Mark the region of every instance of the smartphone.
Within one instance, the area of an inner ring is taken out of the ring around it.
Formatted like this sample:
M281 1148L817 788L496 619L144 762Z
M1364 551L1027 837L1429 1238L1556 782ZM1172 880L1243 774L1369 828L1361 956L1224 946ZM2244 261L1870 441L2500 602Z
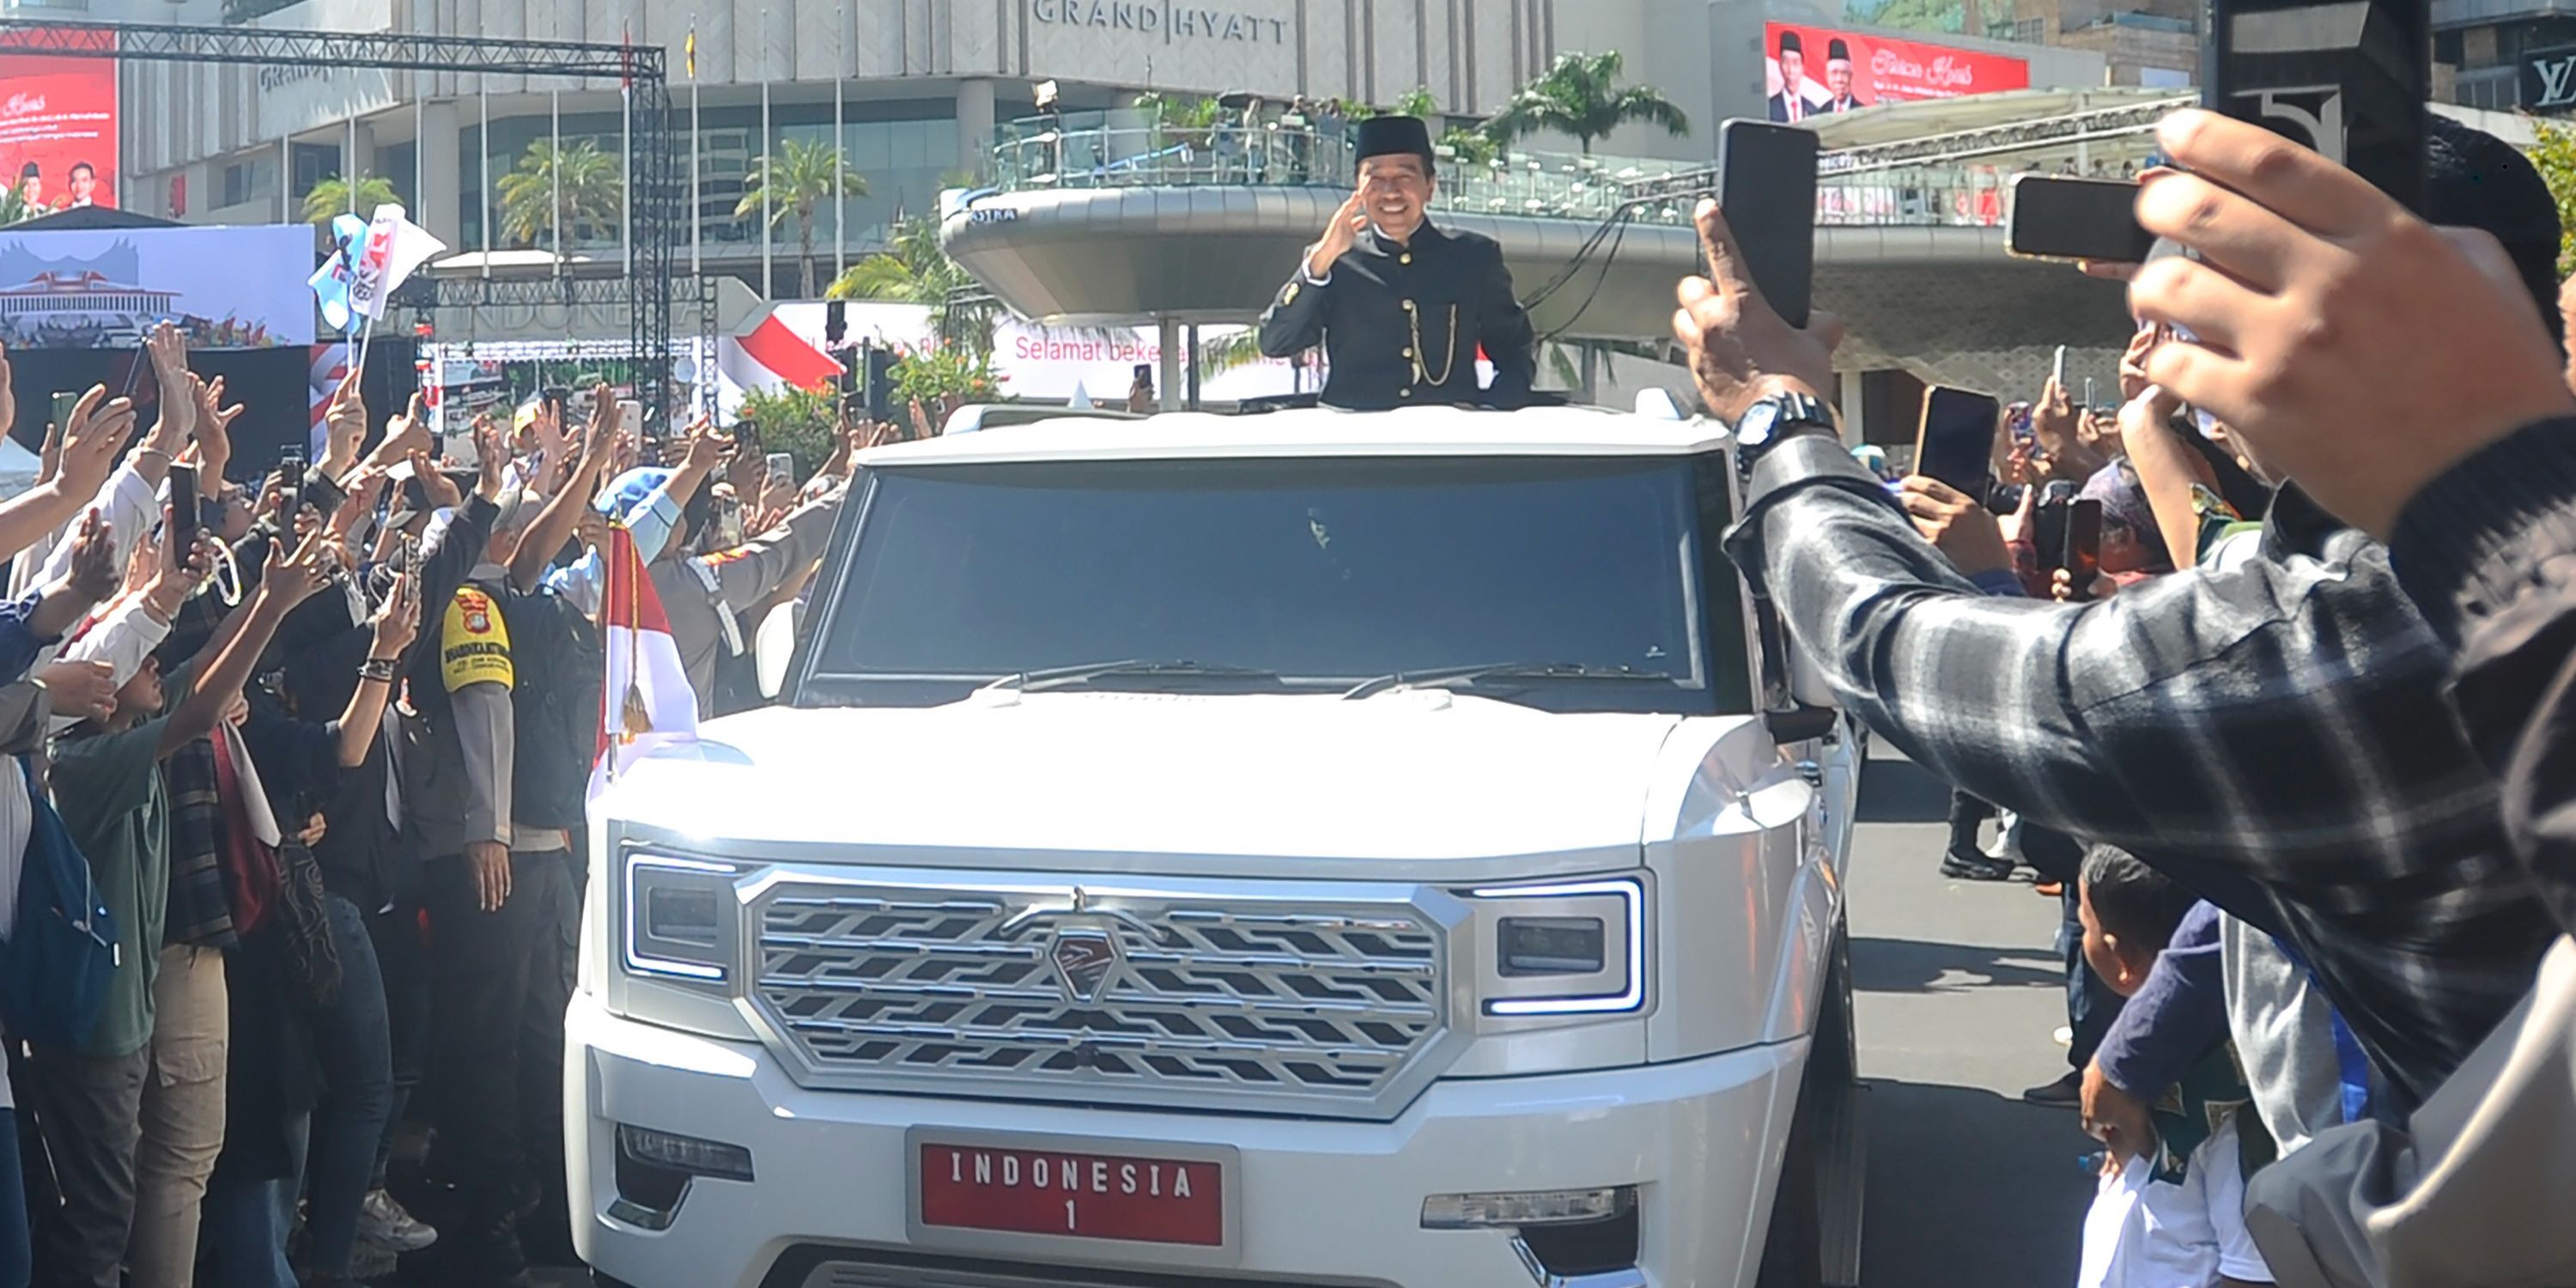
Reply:
M766 487L795 487L795 463L792 454L784 452L766 453Z
M2156 239L2137 224L2133 210L2139 184L2131 181L2020 173L2010 179L2006 233L2007 252L2022 259L2143 263Z
M2211 0L2201 76L2202 106L2277 132L2338 162L2411 209L2422 214L2432 59L2431 8L2421 0L2359 0L2354 4L2317 8L2312 0Z
M278 467L281 489L290 500L300 497L307 470L306 452L303 447L289 446L281 449Z
M619 418L619 425L629 432L640 436L642 432L643 416L643 406L639 399L626 398L617 400L616 404Z
M2067 505L2060 557L2057 566L2070 574L2070 601L2081 602L2089 599L2093 582L2098 575L2103 516L2102 503L2097 499L2078 498Z
M197 466L175 463L168 467L169 503L170 511L167 553L173 567L183 567L195 544L201 518Z
M56 391L51 395L52 407L52 421L57 433L68 435L71 427L71 419L81 396L78 392Z
M2065 387L2065 376L2066 346L2060 345L2055 348L2052 370L2052 381L2061 392Z
M749 418L737 422L732 436L735 444L735 457L744 458L762 454L761 440L757 423Z
M1722 123L1719 137L1720 203L1750 276L1773 311L1795 328L1807 325L1811 307L1818 138L1812 129L1733 118Z
M2016 442L2027 444L2035 442L2032 405L2026 402L2014 402L2005 409L2004 420L2006 431Z
M2085 377L2083 384L2083 397L2081 402L2077 405L2083 408L2090 408L2096 405L2096 380L2091 377Z
M2064 550L2068 516L2071 502L2069 497L2044 493L2032 514L2031 540L2033 549L2053 567Z
M1991 475L1990 467L2001 410L1996 398L1955 388L1934 386L1926 389L1915 449L1913 472L1938 480L1981 502L1986 496Z

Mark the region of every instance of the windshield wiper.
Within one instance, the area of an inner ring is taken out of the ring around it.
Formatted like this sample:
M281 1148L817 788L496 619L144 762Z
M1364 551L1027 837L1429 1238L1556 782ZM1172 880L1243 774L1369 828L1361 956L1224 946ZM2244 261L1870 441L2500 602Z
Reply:
M1277 672L1260 668L1202 663L1186 660L1127 659L1040 669L1003 676L984 686L986 690L1014 690L1029 692L1086 683L1111 677L1252 679L1276 681L1280 678Z
M1666 672L1636 670L1625 665L1610 667L1578 663L1506 662L1392 673L1376 677L1356 685L1341 695L1345 699L1360 699L1400 687L1436 687L1454 684L1471 684L1488 679L1561 680L1671 683L1677 678Z

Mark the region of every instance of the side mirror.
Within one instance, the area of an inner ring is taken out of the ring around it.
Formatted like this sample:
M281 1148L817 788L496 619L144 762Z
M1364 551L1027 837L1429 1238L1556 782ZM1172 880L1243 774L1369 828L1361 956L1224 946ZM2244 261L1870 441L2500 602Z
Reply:
M1776 743L1786 744L1810 741L1826 737L1836 729L1840 714L1836 708L1801 705L1782 710L1766 713L1766 723Z
M793 655L801 601L793 600L775 607L760 623L755 634L754 651L759 691L764 699L773 700L780 694Z

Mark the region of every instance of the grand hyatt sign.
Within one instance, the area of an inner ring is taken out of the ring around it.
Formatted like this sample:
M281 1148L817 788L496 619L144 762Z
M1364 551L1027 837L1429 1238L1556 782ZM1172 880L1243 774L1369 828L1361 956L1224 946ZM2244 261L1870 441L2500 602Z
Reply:
M1286 44L1289 20L1236 10L1207 8L1161 0L1116 3L1111 0L1033 0L1030 13L1038 23L1100 30L1168 44L1185 39L1199 39Z

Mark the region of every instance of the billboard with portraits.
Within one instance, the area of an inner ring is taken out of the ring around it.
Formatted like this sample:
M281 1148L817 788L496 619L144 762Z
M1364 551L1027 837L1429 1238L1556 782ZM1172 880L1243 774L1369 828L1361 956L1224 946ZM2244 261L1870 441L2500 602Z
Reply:
M1766 96L1772 121L1801 121L1883 103L1955 97L2030 87L2029 62L2024 59L1878 35L1774 22L1765 28Z
M49 212L84 206L116 206L119 147L118 62L110 57L32 51L33 45L59 49L67 40L104 51L115 49L113 32L0 31L0 186L14 187L28 207Z

